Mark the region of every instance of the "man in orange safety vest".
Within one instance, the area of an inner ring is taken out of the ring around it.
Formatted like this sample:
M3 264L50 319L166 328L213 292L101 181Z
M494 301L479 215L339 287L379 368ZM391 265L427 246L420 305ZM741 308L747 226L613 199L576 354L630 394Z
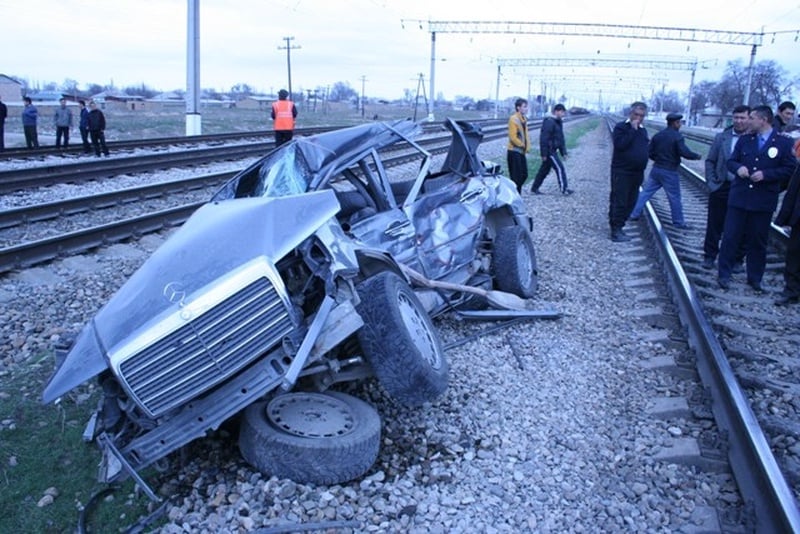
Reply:
M271 117L274 122L275 139L276 147L292 139L297 114L297 110L293 102L288 99L289 94L285 89L281 89L278 94L279 100L272 104Z

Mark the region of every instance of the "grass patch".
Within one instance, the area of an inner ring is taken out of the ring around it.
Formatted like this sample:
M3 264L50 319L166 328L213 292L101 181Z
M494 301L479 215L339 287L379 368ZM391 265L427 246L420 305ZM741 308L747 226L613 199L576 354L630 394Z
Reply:
M82 432L99 395L86 387L79 388L76 393L64 397L58 405L44 405L41 401L41 391L50 374L51 362L48 356L28 365L22 372L4 374L0 391L0 461L0 532L65 533L75 531L80 510L95 492L106 487L95 479L100 453L96 446L82 441ZM122 484L119 490L99 504L90 518L93 532L112 532L131 524L147 513L148 500L146 496L134 493L134 484L129 480ZM49 488L55 488L57 493L50 504L39 505Z
M107 125L106 138L111 141L121 141L179 136L185 135L186 127L185 109L181 107L159 111L106 109L104 113ZM349 105L338 103L330 103L315 109L298 106L297 128L309 128L321 126L351 126L373 121L373 117L377 116L379 120L390 120L412 118L414 113L413 107L376 104L367 105L363 117L360 111ZM205 107L201 109L201 128L203 134L213 134L272 130L273 124L267 109L223 108ZM460 121L492 118L493 112L485 112L454 110L436 110L436 122L441 123L446 116ZM52 122L52 109L41 107L38 130L40 136L53 135ZM6 133L22 134L22 127L18 112L13 112L6 122ZM71 138L72 143L81 142L77 127L72 129ZM423 120L427 114L421 107L417 111L417 120Z
M578 121L576 124L569 125L564 131L565 141L567 153L577 146L580 138L584 135L596 129L602 119L599 117L591 117L587 119ZM528 172L530 177L528 182L532 182L538 171L541 166L542 159L541 159L538 141L537 141L528 157Z

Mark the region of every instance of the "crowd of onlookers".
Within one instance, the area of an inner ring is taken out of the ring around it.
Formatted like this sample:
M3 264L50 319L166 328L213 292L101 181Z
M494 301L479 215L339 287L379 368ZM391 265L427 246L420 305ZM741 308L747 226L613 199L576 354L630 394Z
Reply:
M90 101L88 110L85 100L78 100L79 108L78 127L82 141L84 153L89 154L94 150L96 157L100 157L101 153L108 157L109 153L105 139L105 130L106 126L105 117L94 101ZM61 98L53 116L57 148L69 147L70 133L74 124L73 111L67 105L66 99ZM39 148L38 130L39 124L39 111L30 98L26 96L22 98L24 105L21 115L23 130L27 149L34 149ZM5 148L4 124L8 114L7 106L0 100L0 151Z
M768 106L738 106L733 111L733 124L715 136L705 160L705 177L709 192L705 234L703 268L713 269L716 260L718 285L722 290L729 290L733 273L745 272L747 285L758 294L765 293L762 281L766 269L767 247L771 225L781 193L786 192L774 224L786 228L789 233L784 268L784 289L774 303L781 306L800 303L800 147L800 140L793 137L799 133L794 121L796 110L795 103L787 101L779 105L776 113ZM631 240L622 230L626 221L639 219L646 203L659 188L664 188L669 203L673 227L680 229L690 228L683 218L678 169L682 158L701 160L701 155L688 149L680 132L682 115L672 113L666 117L667 126L650 139L641 124L647 109L643 102L632 104L629 118L616 125L613 134L614 153L611 169L611 198L609 214L612 241L619 242ZM639 193L648 159L654 161L651 170Z
M774 303L781 306L800 303L800 145L800 129L795 123L796 105L787 100L780 104L775 112L768 106L738 106L733 111L733 124L715 136L705 160L705 175L709 196L702 266L707 269L717 268L719 287L724 290L730 289L732 273L745 272L747 284L757 293L763 293L762 281L766 267L767 241L781 193L786 192L774 222L789 232L784 271L784 289ZM610 194L608 214L611 241L620 243L632 240L624 228L627 222L638 220L651 197L660 189L664 190L670 207L672 227L681 230L692 229L684 218L681 196L679 169L682 159L700 160L704 157L688 148L680 131L684 116L673 112L666 115L666 127L651 137L643 124L648 108L644 102L634 102L630 107L627 119L616 124L613 130L613 150L610 174ZM555 170L560 191L564 196L574 193L567 186L566 170L560 158L568 157L561 121L566 112L560 103L542 123L540 137L541 165L531 187L532 194L541 194L539 189L550 170ZM527 128L527 100L519 98L515 103L515 113L509 118L507 160L510 177L520 193L529 176L526 154L531 149ZM653 165L645 181L644 173L650 161Z

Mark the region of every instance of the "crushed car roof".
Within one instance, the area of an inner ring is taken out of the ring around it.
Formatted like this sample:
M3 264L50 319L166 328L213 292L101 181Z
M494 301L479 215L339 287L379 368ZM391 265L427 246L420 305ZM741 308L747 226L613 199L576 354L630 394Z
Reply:
M344 161L348 161L357 155L373 149L378 150L402 140L415 138L421 131L420 125L409 119L392 122L377 122L315 135L307 137L296 138L279 148L278 151L289 150L291 146L301 152L313 174L323 176L327 174L329 170Z

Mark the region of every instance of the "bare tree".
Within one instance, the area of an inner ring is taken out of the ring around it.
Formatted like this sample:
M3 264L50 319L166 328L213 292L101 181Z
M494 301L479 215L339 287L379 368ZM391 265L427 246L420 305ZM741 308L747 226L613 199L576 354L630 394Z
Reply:
M754 71L751 89L750 100L750 105L759 105L761 104L776 107L785 99L785 96L790 89L791 83L786 81L787 71L771 60L758 62L754 67Z

